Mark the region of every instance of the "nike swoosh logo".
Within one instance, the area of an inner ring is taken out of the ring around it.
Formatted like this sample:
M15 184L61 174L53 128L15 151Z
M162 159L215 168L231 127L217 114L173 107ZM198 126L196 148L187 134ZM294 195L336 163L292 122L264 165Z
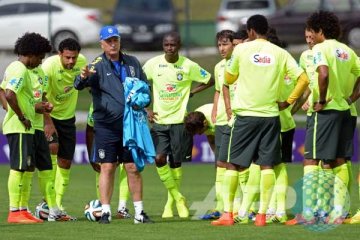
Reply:
M191 156L186 156L186 159L191 158Z
M108 76L109 76L112 74L110 73L105 74Z

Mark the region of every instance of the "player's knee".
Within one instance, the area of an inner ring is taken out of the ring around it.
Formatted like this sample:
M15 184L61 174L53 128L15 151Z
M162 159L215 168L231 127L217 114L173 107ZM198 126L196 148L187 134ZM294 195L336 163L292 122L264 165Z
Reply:
M53 143L49 144L50 153L53 155L57 155L59 147L59 144L57 143Z
M66 169L70 169L71 167L71 165L72 161L63 159L61 158L59 158L58 161L58 166L61 168Z
M156 166L159 167L165 166L167 164L166 155L161 154L157 154L159 155L156 155L155 160Z

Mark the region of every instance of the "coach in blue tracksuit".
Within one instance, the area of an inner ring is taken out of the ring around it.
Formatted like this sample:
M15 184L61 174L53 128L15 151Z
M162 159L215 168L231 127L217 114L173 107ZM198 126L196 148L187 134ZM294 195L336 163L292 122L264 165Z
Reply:
M74 84L75 88L80 90L90 86L93 100L94 113L93 111L96 152L94 154L95 160L101 164L101 168L99 180L100 199L102 204L102 216L99 223L110 223L111 219L110 203L113 190L115 170L119 161L123 161L128 175L129 188L133 196L135 213L134 220L135 223L147 223L151 221L143 211L142 196L142 181L140 173L138 172L129 152L123 148L123 119L125 104L124 90L123 83L126 77L133 77L147 81L139 62L135 57L123 54L120 50L120 36L118 30L113 26L104 26L100 32L100 43L104 53L99 56L88 66L83 69L80 75L76 77Z

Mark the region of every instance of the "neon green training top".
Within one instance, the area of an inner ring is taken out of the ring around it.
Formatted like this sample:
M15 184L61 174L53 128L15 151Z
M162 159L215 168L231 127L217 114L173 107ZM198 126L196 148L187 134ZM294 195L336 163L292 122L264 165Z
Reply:
M160 55L147 61L143 67L143 69L149 81L152 81L153 103L153 111L157 113L157 118L156 123L161 124L174 124L183 123L192 83L194 81L202 83L207 83L212 75L198 65L198 64L181 55L176 63L171 63L167 62L164 55Z
M294 59L287 51L263 39L256 39L256 40L237 45L234 50L230 60L227 62L226 71L233 75L238 75L237 86L235 92L234 101L232 101L232 109L235 114L242 116L269 117L279 116L279 111L277 102L280 96L280 92L284 83L285 74L292 79L297 79L303 72Z
M35 104L39 89L37 87L41 86L37 83L33 83L33 82L29 75L29 71L23 63L19 61L14 61L6 68L3 80L1 86L4 90L8 89L12 91L16 94L18 105L20 109L26 118L31 122L32 126L30 130L26 130L24 125L22 124L17 115L8 104L8 110L5 116L3 123L3 134L20 133L27 133L34 134L35 110Z
M226 63L226 59L224 59L217 63L214 69L215 85L215 90L219 92L219 96L217 108L216 122L215 125L225 125L228 123L226 111L225 106L223 91L224 78L224 74Z
M49 102L53 104L54 108L50 115L52 117L59 120L64 120L69 119L75 116L75 112L77 103L78 96L78 92L73 86L75 77L81 73L81 69L86 65L87 61L85 57L81 54L79 54L75 66L71 69L65 69L63 66L59 55L55 55L50 57L46 59L42 65L42 67L45 73L49 78L49 88L46 96Z
M321 43L315 45L313 49L315 67L317 70L319 66L327 66L329 71L329 76L327 93L326 100L331 100L325 105L324 110L334 110L343 111L349 109L349 106L346 100L349 96L348 89L352 89L354 85L354 81L349 79L360 77L360 61L355 52L350 48L344 44L337 41L337 40L332 39L330 40L326 40ZM318 85L315 91L318 91Z
M202 112L205 116L206 119L208 123L208 127L206 131L203 133L206 135L215 135L215 126L212 122L211 120L211 116L213 105L212 103L208 103L210 104L206 104L199 107L194 111L197 111Z

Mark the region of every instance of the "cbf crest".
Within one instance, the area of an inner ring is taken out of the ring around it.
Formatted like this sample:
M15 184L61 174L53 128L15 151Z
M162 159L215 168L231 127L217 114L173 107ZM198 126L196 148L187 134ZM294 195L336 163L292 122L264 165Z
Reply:
M183 73L181 72L177 72L177 79L178 81L182 81L183 79Z
M135 68L133 66L129 66L130 72L131 77L135 77Z

